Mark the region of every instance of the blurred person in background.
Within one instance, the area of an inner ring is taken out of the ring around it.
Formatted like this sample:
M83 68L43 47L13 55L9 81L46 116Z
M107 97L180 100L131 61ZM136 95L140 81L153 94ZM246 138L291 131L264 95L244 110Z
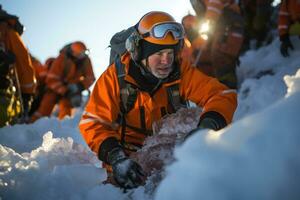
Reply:
M39 107L37 111L33 114L31 118L31 123L38 119L44 116L50 116L54 107L56 103L58 103L59 111L58 118L63 119L66 115L70 116L72 108L79 107L81 104L81 92L89 88L94 82L95 78L92 66L91 61L88 55L88 50L84 43L80 41L76 41L72 43L65 46L60 52L59 56L53 61L49 70L46 77L46 86L47 88Z
M36 80L34 71L28 50L27 49L21 38L23 31L23 27L17 16L9 14L4 10L0 4L0 79L1 83L0 90L1 95L0 96L1 101L0 106L0 126L8 125L11 124L28 122L28 115L36 88Z
M233 89L237 89L237 79L235 71L237 66L239 63L239 57L244 39L244 21L237 3L232 0L190 0L191 3L197 15L199 21L199 27L198 34L202 39L201 46L193 53L195 55L195 65L202 71L207 74L217 78L221 82Z

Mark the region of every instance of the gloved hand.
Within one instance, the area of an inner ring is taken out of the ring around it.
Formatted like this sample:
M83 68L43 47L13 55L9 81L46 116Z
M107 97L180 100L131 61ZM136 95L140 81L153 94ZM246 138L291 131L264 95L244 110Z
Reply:
M143 178L145 175L140 165L126 156L124 152L121 147L116 147L109 152L107 158L110 165L112 165L113 172L113 176L115 180L119 185L121 187L125 189L130 189L135 188L142 184L143 182Z
M227 124L225 119L222 115L218 113L213 111L210 111L202 115L201 118L196 128L188 133L184 138L183 142L184 141L195 133L199 131L199 130L208 129L214 130L216 131L226 127Z
M207 118L202 119L200 122L198 127L201 129L207 129L218 130L218 125L216 121L214 119L206 117Z
M69 84L67 87L67 92L66 90L65 97L66 97L70 100L72 107L79 107L81 105L82 99L81 93L84 89L84 86L80 83L72 83L74 84Z
M288 49L294 50L294 48L291 42L288 34L283 34L285 35L280 36L281 45L280 47L280 51L282 55L282 56L286 57L290 56L289 55Z
M84 86L80 83L72 83L74 84L69 84L67 87L66 95L67 97L71 97L80 93L84 90Z
M206 129L219 130L223 128L227 125L225 118L220 114L218 112L210 111L202 115L201 118L198 124L198 127L201 128Z

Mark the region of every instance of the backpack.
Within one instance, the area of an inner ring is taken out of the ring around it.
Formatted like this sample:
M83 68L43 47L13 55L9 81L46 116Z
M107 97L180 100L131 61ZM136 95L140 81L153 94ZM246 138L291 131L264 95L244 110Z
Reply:
M109 65L111 65L116 59L121 57L127 51L125 45L126 40L135 30L135 26L134 26L129 27L129 28L116 33L111 38L109 47L111 48L110 54L110 58Z

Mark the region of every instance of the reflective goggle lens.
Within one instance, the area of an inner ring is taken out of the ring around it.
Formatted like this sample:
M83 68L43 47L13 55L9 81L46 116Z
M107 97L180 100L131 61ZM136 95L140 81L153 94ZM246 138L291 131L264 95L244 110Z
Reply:
M154 25L151 30L150 33L151 36L158 39L162 39L166 37L166 35L170 32L176 40L177 39L182 39L184 36L184 30L181 24L174 22L166 22L168 23L163 23Z

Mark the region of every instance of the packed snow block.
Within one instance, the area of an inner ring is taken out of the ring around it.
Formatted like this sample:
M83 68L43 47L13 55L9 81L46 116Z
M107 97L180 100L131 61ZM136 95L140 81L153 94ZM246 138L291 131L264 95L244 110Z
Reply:
M154 173L160 173L164 168L164 166L168 165L174 161L173 150L176 145L180 144L187 134L197 127L198 122L200 117L201 109L197 107L192 108L183 108L179 110L175 113L166 116L158 122L153 125L154 135L146 138L144 145L142 149L132 154L131 158L140 164L143 169L148 177Z

